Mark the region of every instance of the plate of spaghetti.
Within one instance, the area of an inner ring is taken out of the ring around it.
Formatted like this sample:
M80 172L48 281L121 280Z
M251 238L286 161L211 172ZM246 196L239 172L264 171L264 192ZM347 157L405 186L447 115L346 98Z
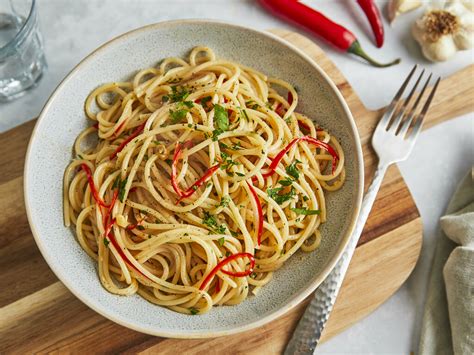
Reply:
M187 20L162 23L138 29L114 39L88 56L61 83L44 108L31 138L25 166L25 197L29 221L38 246L53 271L74 294L93 309L117 323L148 334L172 337L211 337L244 331L260 326L286 312L312 292L330 271L344 247L356 220L362 196L363 172L362 155L356 127L344 100L326 74L302 52L273 35L219 22Z

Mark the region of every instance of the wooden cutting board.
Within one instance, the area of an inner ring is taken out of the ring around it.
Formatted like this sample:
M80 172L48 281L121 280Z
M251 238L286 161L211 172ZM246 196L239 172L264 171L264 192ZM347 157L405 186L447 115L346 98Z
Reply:
M31 121L0 135L0 353L65 352L151 353L155 352L175 354L177 349L183 353L281 353L305 307L307 300L282 317L258 329L232 336L210 339L189 340L167 339L142 334L113 323L91 310L78 300L60 283L42 258L31 234L25 213L22 180L25 151L35 121ZM323 337L328 339L367 315L390 297L408 277L416 264L422 244L422 225L418 211L407 187L396 166L392 166L388 171L364 231L335 307ZM310 40L295 33L279 30L272 31L302 49L327 72L344 96L356 120L363 145L366 174L366 186L370 181L377 161L369 145L371 133L383 110L370 111L365 108L346 80L321 49ZM473 65L442 81L426 123L426 127L473 110L474 88L473 79ZM375 77L378 69L370 69L368 80ZM406 74L400 73L400 85Z

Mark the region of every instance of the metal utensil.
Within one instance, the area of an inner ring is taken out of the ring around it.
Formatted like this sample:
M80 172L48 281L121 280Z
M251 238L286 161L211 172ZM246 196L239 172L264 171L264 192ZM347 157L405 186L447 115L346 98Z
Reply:
M372 137L372 145L379 158L378 166L371 184L363 200L358 220L347 246L334 268L316 291L313 298L299 322L285 350L284 354L313 354L329 317L350 262L384 176L389 165L406 159L412 151L421 128L425 116L429 108L441 78L437 79L420 112L417 113L417 109L432 77L431 73L419 94L415 92L424 75L424 69L421 73L406 99L401 98L417 68L416 64L402 85L379 122ZM416 101L410 107L410 102L417 96Z

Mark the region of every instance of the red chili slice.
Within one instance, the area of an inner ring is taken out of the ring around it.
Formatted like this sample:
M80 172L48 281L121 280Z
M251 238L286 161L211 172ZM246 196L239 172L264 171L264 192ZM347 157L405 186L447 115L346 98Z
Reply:
M145 219L145 217L144 217L139 221L136 222L138 223L128 225L126 228L127 230L131 230L135 228L141 224Z
M220 166L220 164L216 164L216 165L208 169L204 175L198 180L189 188L185 191L181 197L177 202L178 203L184 198L185 198L189 197L195 193L197 189L201 186L217 171Z
M294 145L300 141L304 141L320 147L324 149L331 155L333 159L332 164L332 173L334 173L336 167L339 160L339 157L336 151L329 144L322 142L315 138L310 136L305 136L303 137L295 138L282 150L273 158L272 162L269 166L269 171L262 174L262 178L267 178L273 174L276 168L285 155ZM257 181L257 177L253 176L252 181Z
M117 149L110 155L110 160L112 160L116 157L118 153L122 151L125 146L142 132L145 126L146 122L146 121L141 124L141 125L137 127L133 133L125 140L121 143Z
M178 194L179 198L176 203L177 204L184 198L189 197L194 194L196 190L200 187L217 171L220 166L219 163L209 168L201 178L195 182L187 189L185 191L181 190L176 179L177 179L177 164L181 155L182 150L180 149L184 146L188 148L192 146L192 142L188 141L182 144L177 143L177 144L173 158L172 167L171 181L174 191Z
M112 232L112 228L115 223L116 219L114 218L107 226L105 230L104 237L104 239L106 235L108 239L112 244L118 253L124 261L140 274L151 281L151 280L136 267L125 254L119 245L115 238L115 237Z
M293 102L293 97L291 93L292 92L288 92L287 96L287 100L290 106Z
M107 225L110 219L111 213L114 206L118 197L119 192L118 187L114 192L110 205L110 206L107 210L106 214L104 216L104 225Z
M191 141L187 141L183 143L182 144L178 142L177 142L172 162L172 166L171 179L172 186L175 192L181 197L183 196L185 192L180 189L176 179L177 179L177 164L181 155L182 151L182 147L190 148L193 144Z
M88 181L92 194L98 205L107 208L111 205L107 205L100 197L94 183L91 171L88 165L82 162L81 167L85 172L88 180Z
M257 207L257 211L259 222L258 220L258 225L257 240L259 246L261 243L261 237L263 233L263 211L261 205L261 203L255 190L253 186L248 182L247 183L247 184L256 203Z
M220 270L226 274L230 276L237 277L244 277L250 275L253 271L255 264L255 259L253 255L249 253L238 253L233 255L232 255L219 262L204 280L200 287L200 291L204 289L216 274ZM247 257L250 261L250 266L248 270L241 272L233 272L225 270L221 268L233 260Z
M96 128L97 130L99 127L99 123L95 123L92 127Z
M332 157L333 158L332 163L332 173L333 175L339 161L339 157L337 153L332 146L313 137L309 136L305 136L299 139L302 141L305 141L314 145L316 145L326 150Z

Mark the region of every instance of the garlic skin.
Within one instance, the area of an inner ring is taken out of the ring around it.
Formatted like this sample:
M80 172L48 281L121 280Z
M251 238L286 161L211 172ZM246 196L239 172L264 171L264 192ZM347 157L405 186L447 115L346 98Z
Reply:
M387 6L388 18L391 25L395 19L400 15L404 13L409 12L414 10L422 5L422 0L390 0Z
M457 51L469 49L474 46L474 13L471 9L472 3L469 1L453 0L455 1L443 1L441 7L429 9L424 15L415 22L412 28L412 34L415 39L420 45L423 53L426 58L432 61L445 61L454 56Z

